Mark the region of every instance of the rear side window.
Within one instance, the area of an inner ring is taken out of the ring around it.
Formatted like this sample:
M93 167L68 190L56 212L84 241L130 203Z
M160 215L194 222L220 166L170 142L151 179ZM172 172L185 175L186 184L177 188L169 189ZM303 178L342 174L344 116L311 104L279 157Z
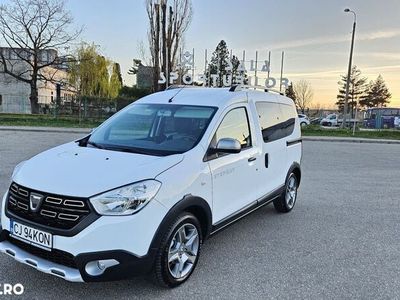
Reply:
M284 104L265 102L257 102L256 107L259 118L262 134L264 142L270 142L289 136L293 132L295 123L295 119L297 116L296 110L292 106Z

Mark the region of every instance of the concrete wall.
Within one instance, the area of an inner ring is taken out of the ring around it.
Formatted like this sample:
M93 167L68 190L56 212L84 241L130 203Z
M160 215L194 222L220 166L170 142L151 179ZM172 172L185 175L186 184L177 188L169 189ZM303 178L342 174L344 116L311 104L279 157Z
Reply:
M19 81L11 76L1 72L2 67L0 66L0 112L7 113L30 113L30 103L29 98L30 92L30 88L29 84ZM52 82L38 81L38 92L39 104L45 104L50 105L52 101L56 101L56 84L54 82L67 82L68 78L68 73L63 69L58 69L51 67L47 67L42 69L41 73L47 78L51 78ZM27 63L15 56L10 48L0 48L3 52L8 60L8 68L20 73L30 69L30 67ZM41 59L45 62L52 61L57 54L54 50L48 50L44 52L43 51ZM61 100L66 100L71 101L75 94L73 91L68 91L61 89Z
M30 89L29 85L21 81L18 81L7 75L0 73L0 97L1 99L0 112L7 113L30 113L30 103L29 99Z

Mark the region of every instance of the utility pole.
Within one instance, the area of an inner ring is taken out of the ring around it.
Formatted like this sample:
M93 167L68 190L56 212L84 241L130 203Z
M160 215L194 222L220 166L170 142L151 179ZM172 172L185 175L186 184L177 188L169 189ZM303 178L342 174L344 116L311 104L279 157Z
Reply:
M282 89L282 79L283 75L284 59L284 51L282 51L281 61L281 65L280 80L280 86L279 90L281 93Z
M354 17L352 36L349 61L347 77L346 90L344 105L343 120L341 127L344 128L346 125L347 114L348 106L349 92L351 77L352 62L353 54L354 42L356 26L356 14L357 13L347 8L343 11L353 13Z

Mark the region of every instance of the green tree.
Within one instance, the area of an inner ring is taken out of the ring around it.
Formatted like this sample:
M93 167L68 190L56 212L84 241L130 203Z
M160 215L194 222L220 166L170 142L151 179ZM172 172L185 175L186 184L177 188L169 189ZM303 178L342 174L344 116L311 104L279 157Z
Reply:
M231 80L231 84L236 84L240 81L238 76L241 76L245 85L247 82L247 75L245 71L240 69L241 62L237 56L233 55L231 59L227 45L225 41L221 40L218 44L215 50L212 55L211 60L208 66L207 77L207 82L212 86L215 79L213 79L214 75L218 75L216 78L216 87L223 87L224 85L223 78L228 75L232 77ZM231 63L232 70L229 70L229 60Z
M242 70L240 69L241 63L237 56L233 55L232 58L231 62L232 64L232 84L238 84L241 80L239 80L238 76L242 77L242 81L245 84L249 83L248 82L248 78L246 73L244 69Z
M291 82L287 88L285 93L288 98L291 98L296 104L296 94L293 87L293 83Z
M358 101L362 98L365 93L366 84L367 78L361 76L361 71L356 67L358 66L353 66L350 76L349 98L348 101L348 109L347 113L351 112L351 115L353 115ZM338 110L343 112L346 92L347 79L347 75L342 75L340 81L338 82L339 86L339 92L338 92L336 105L338 106Z
M228 50L226 42L222 39L218 44L214 52L213 51L212 57L210 63L208 67L208 76L207 80L211 86L212 84L213 86L213 80L211 75L218 75L216 83L217 88L218 87L222 87L223 85L223 77L227 74L227 70L226 69L228 66L227 60L229 59L229 50Z
M112 73L110 79L110 85L109 90L110 88L110 97L112 98L116 98L119 94L119 92L123 85L122 77L121 73L121 69L119 63L114 63L113 66Z
M390 103L391 93L390 93L382 76L380 74L375 81L371 81L367 88L366 93L362 98L360 101L360 105L364 106L365 107L386 107L387 104Z
M109 75L108 68L110 64L110 63L104 56L100 55L99 54L96 58L96 63L95 67L97 75L96 96L101 97L108 97L110 96L109 85Z
M109 75L108 70L111 62L103 56L99 54L95 45L82 44L77 51L76 56L70 64L69 80L71 85L78 91L79 95L83 96L110 97L109 85Z

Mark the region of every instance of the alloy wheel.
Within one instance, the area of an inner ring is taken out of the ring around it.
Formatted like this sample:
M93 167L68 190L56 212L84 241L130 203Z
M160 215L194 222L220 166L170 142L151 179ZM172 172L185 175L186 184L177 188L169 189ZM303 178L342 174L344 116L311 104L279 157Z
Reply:
M193 268L196 262L197 257L199 249L200 240L198 231L196 227L192 224L186 223L179 228L176 232L170 244L168 254L168 268L171 275L176 279L180 279L186 276Z
M290 209L292 209L295 203L297 195L297 181L295 176L293 175L289 177L287 186L286 187L286 191L285 198L287 206Z

